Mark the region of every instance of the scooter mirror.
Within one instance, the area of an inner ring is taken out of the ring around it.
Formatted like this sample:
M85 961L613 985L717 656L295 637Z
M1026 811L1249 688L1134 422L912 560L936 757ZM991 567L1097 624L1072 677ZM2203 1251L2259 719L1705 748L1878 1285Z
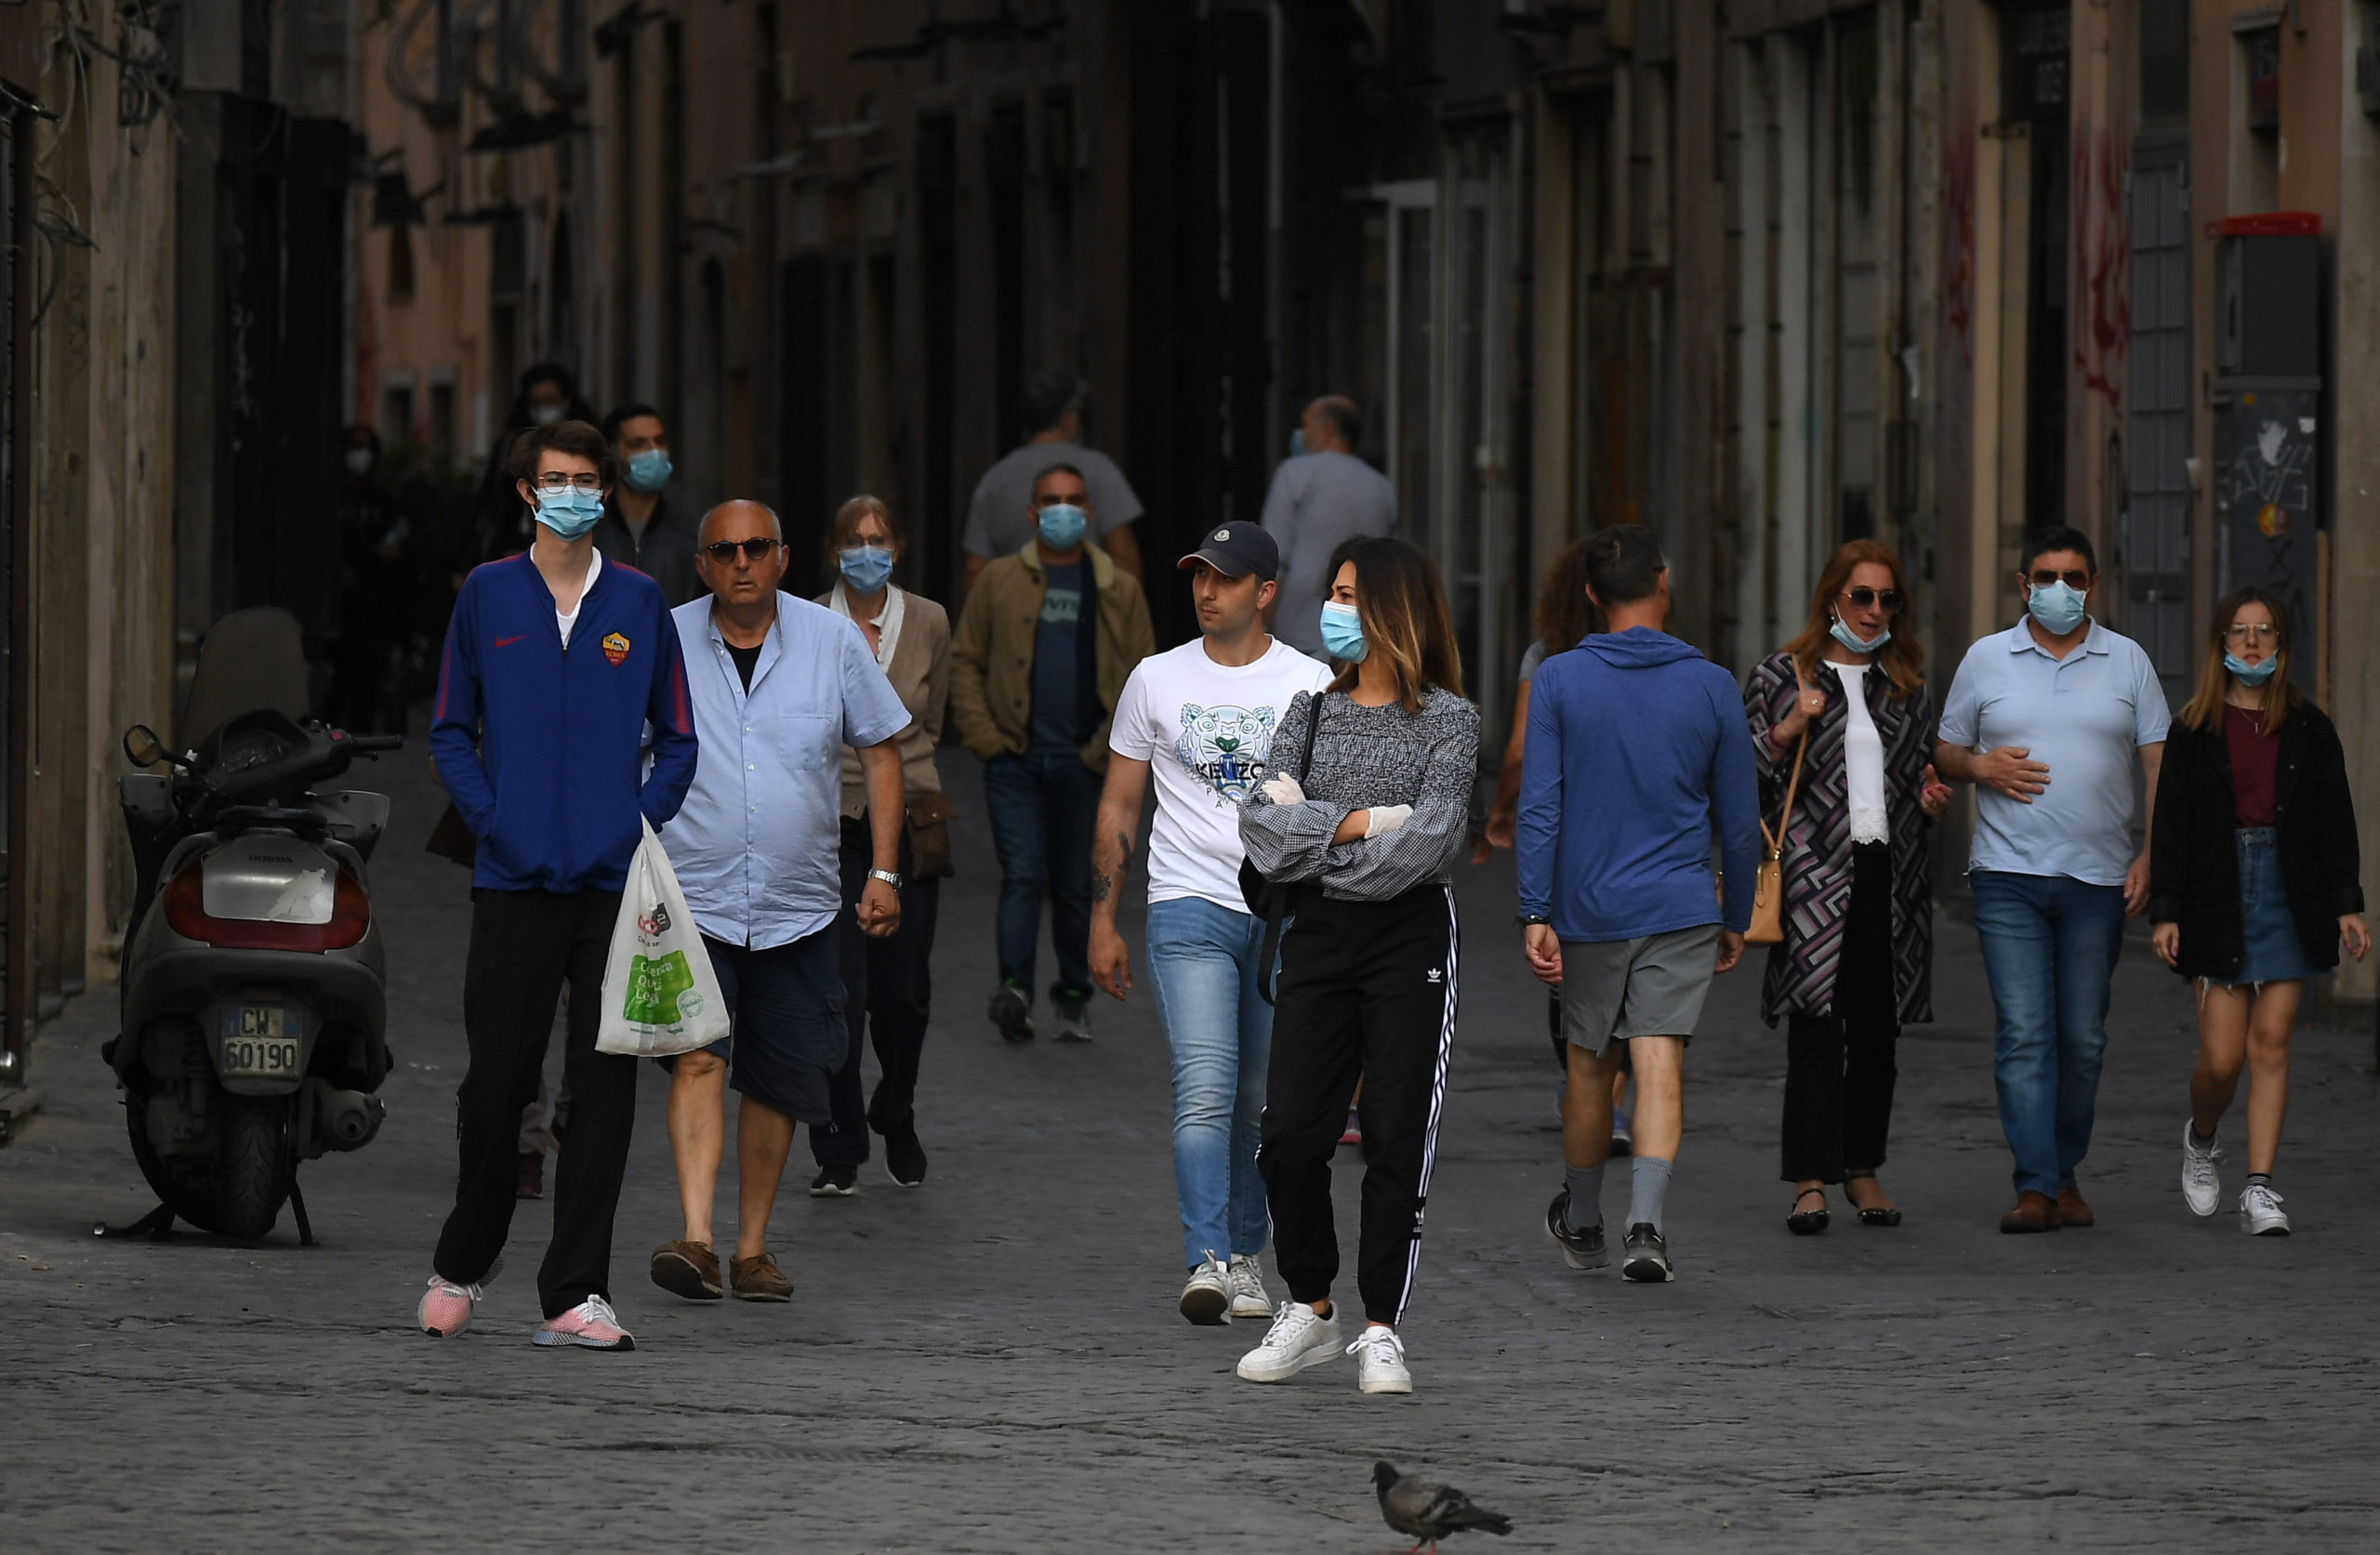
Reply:
M126 758L138 767L148 768L166 761L170 758L155 733L145 725L136 724L126 731L122 740L122 746Z

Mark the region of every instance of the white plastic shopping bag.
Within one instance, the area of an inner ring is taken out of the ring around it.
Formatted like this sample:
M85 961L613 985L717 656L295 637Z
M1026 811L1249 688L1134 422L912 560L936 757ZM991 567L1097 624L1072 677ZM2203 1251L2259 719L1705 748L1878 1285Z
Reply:
M602 981L602 1008L596 1046L600 1052L643 1057L674 1055L701 1048L730 1034L731 1020L714 971L664 848L647 821L629 868Z

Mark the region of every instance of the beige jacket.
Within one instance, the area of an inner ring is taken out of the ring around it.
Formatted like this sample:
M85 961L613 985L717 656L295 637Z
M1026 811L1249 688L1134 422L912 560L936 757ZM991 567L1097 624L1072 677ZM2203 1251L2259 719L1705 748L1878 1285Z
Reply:
M934 754L943 731L951 677L951 631L946 613L939 603L905 590L900 632L886 676L913 720L898 737L906 796L942 792ZM847 745L842 750L842 816L855 821L865 815L867 804L858 751ZM817 603L833 608L833 589L815 598Z
M962 610L952 648L950 710L963 745L981 758L1025 750L1028 738L1035 639L1047 586L1037 539L1014 554L996 559L983 571ZM1079 754L1090 771L1105 771L1111 713L1132 669L1154 651L1153 626L1139 582L1118 569L1095 542L1085 546L1099 599L1096 663L1097 693L1104 715Z

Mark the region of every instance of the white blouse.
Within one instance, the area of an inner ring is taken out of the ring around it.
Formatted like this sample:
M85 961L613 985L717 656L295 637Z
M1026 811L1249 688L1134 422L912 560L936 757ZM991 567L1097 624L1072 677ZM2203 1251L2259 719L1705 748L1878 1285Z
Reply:
M1864 698L1864 677L1872 665L1829 662L1841 678L1848 705L1845 745L1852 841L1856 844L1883 843L1888 840L1883 741Z

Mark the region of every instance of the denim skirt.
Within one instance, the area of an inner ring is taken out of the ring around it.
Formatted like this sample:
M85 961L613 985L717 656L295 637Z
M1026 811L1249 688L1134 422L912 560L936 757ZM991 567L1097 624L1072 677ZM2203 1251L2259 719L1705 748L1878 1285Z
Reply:
M2301 980L2316 974L2304 951L2290 909L2278 862L2276 829L2269 827L2236 829L2235 844L2241 905L2244 955L2239 973L2225 982L2230 986L2257 985L2271 982Z

